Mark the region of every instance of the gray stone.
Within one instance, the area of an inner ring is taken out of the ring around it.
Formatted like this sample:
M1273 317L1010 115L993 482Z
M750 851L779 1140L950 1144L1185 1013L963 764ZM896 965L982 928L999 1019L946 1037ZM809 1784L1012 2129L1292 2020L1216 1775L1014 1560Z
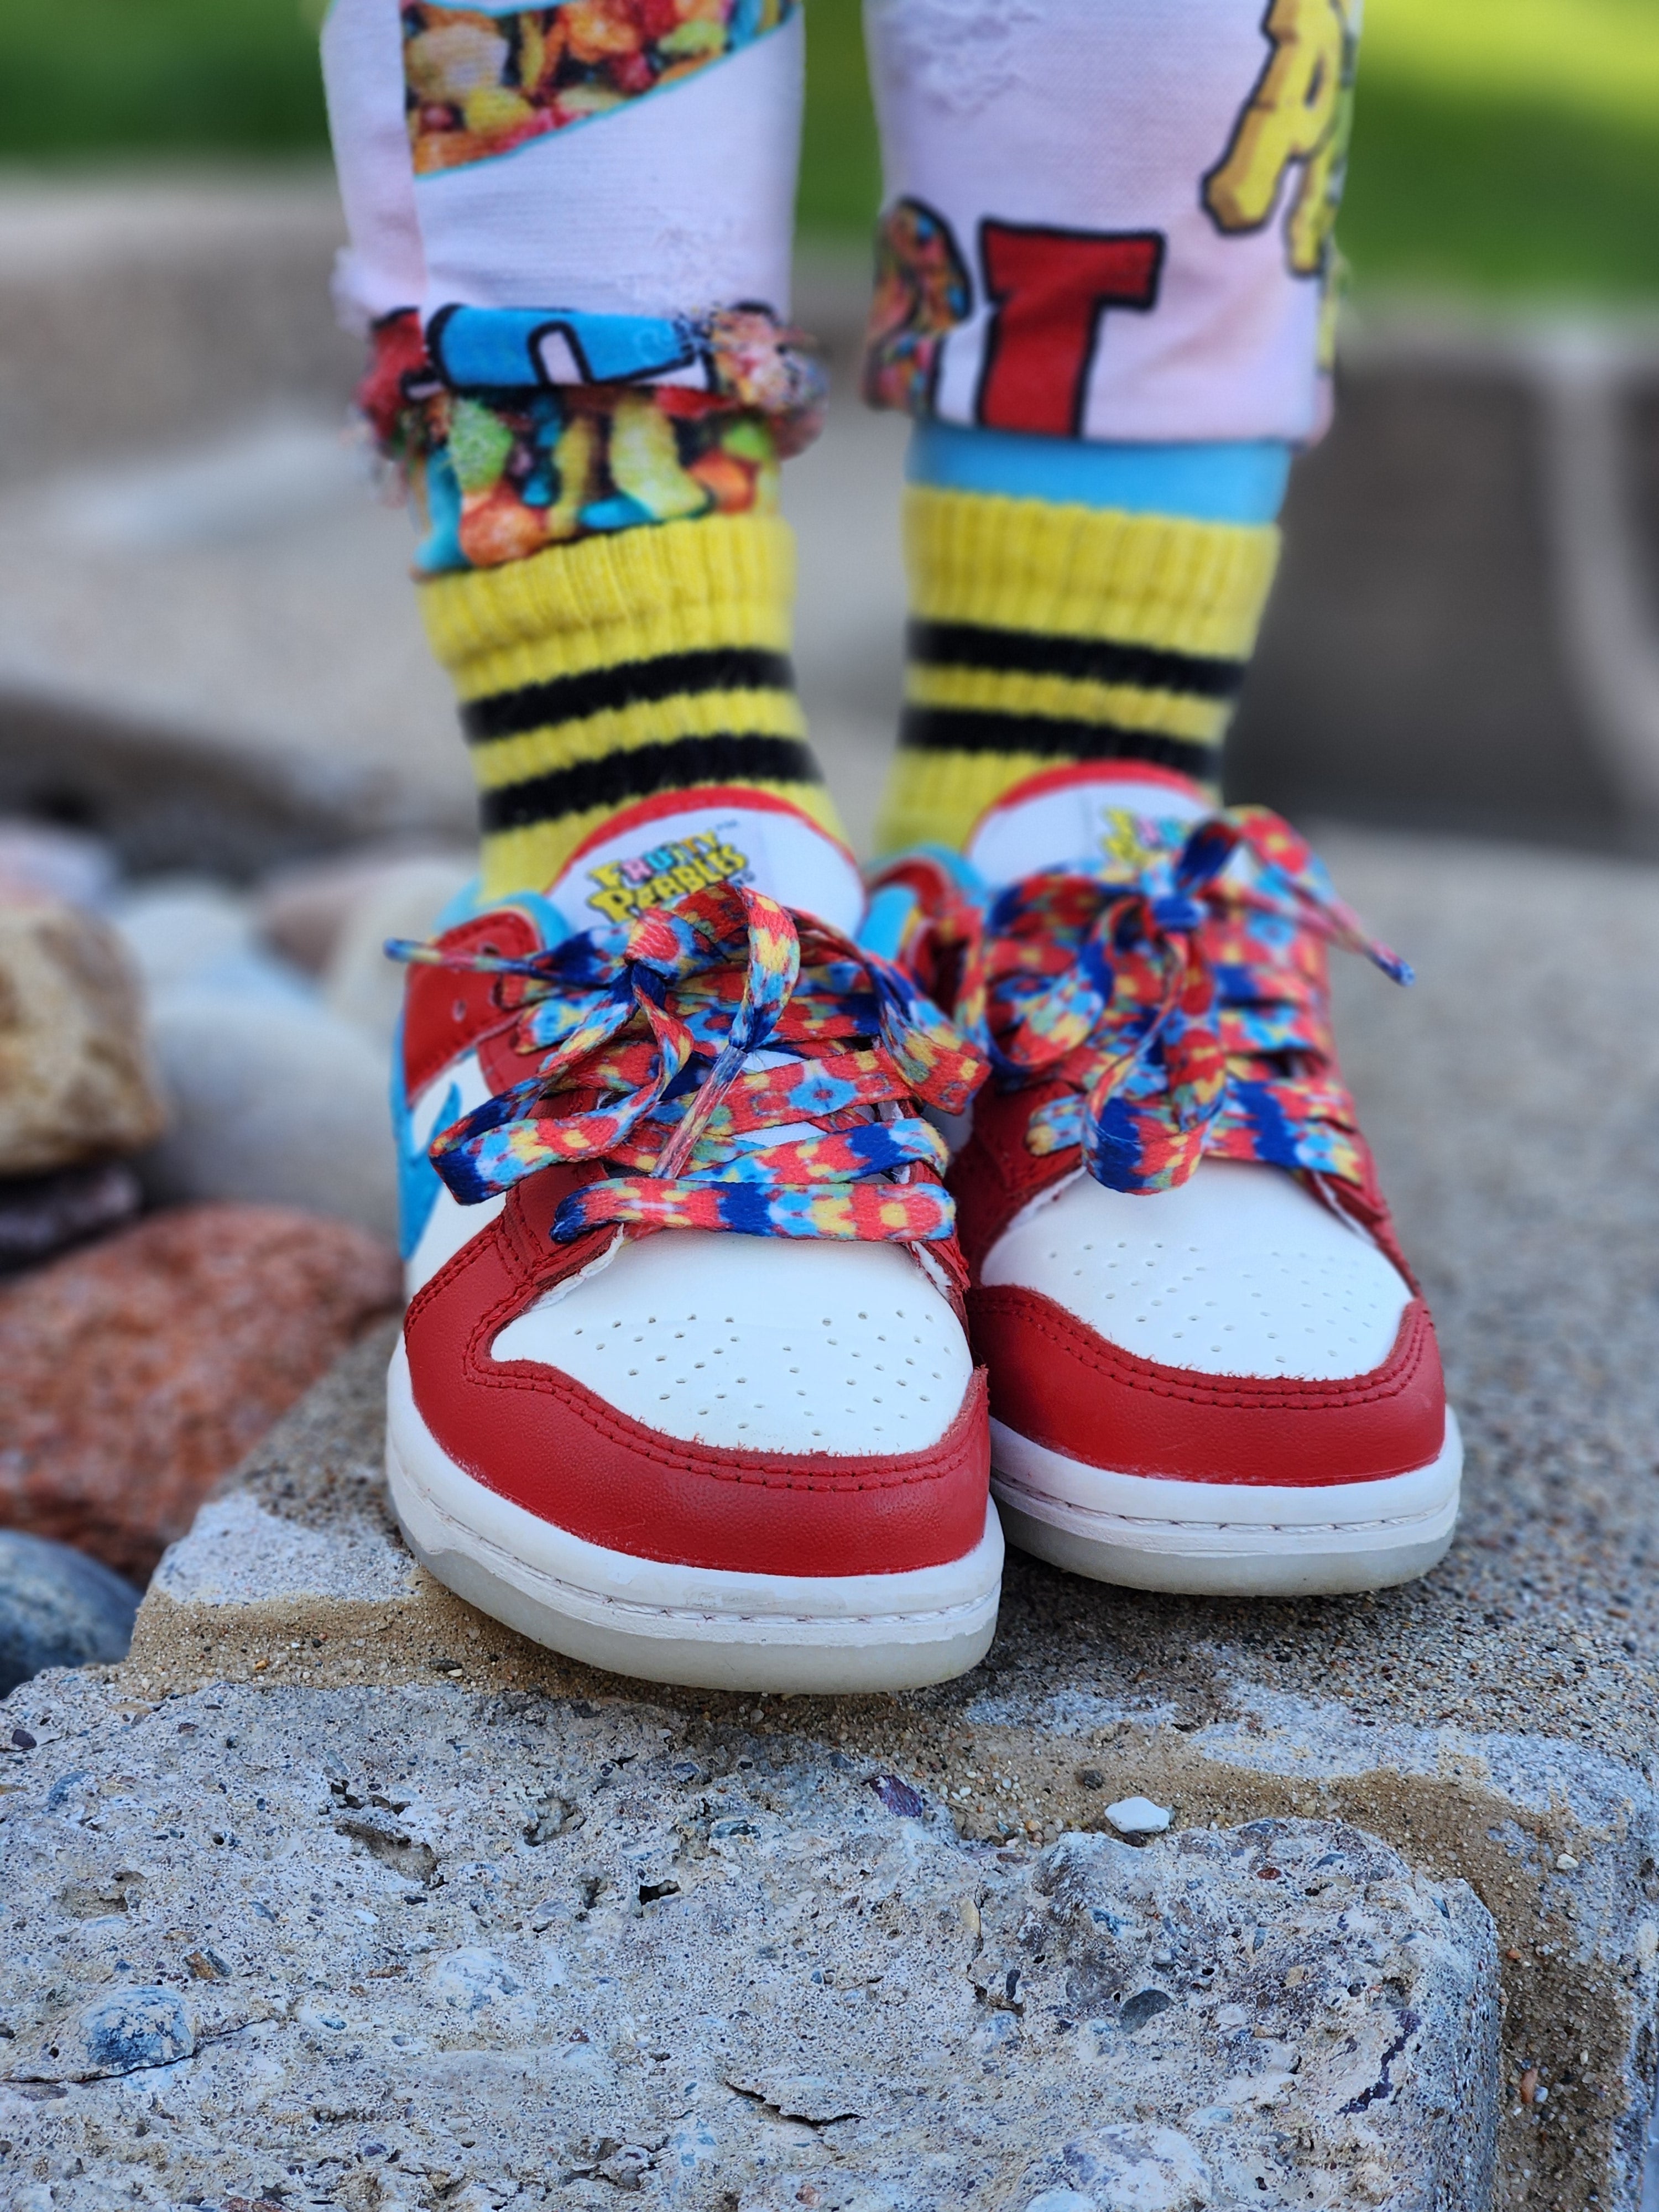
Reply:
M110 915L151 997L230 963L240 963L256 951L255 927L249 902L223 883L206 876L175 875L150 880L120 892L112 903Z
M1066 1836L1045 1853L969 1839L933 1792L916 1817L889 1810L866 1763L812 1740L636 1702L414 1686L399 1692L220 1685L149 1705L123 1680L73 1676L34 1683L8 1706L33 1744L6 1759L0 1832L9 1937L0 1963L0 2128L12 2172L47 2176L53 2205L175 2204L237 2196L356 2206L605 2203L619 2188L648 2203L949 2212L970 2201L1017 2208L1065 2187L1097 2210L1297 2201L1422 2212L1481 2212L1489 2201L1498 2047L1492 1924L1466 1885L1425 1881L1389 1847L1340 1822L1287 1820L1181 1832L1139 1850L1098 1835ZM556 1790L574 1807L557 1834L537 1838L532 1812Z
M259 422L123 465L69 472L0 495L0 705L9 742L0 769L0 805L64 811L76 798L133 866L264 869L289 855L380 836L469 836L474 815L471 778L448 684L427 647L408 571L414 538L409 516L379 501L342 445L343 411L292 423ZM271 495L273 455L293 477L301 453L313 492L301 508ZM158 850L170 805L173 849ZM216 489L211 502L199 496L205 466Z
M147 1186L160 1200L221 1200L287 1204L355 1222L395 1243L397 1236L396 1170L387 1102L389 1068L386 1048L321 1005L313 993L286 981L277 962L264 963L272 975L262 981L251 957L230 972L216 972L157 993L150 1012L154 1049L173 1114L169 1131L143 1163Z
M0 897L43 896L76 905L101 907L112 891L116 873L112 852L103 840L51 824L0 816Z
M45 1669L118 1661L127 1653L141 1593L101 1563L70 1547L11 1529L0 1529L0 1698Z
M143 1164L147 1189L162 1203L213 1199L290 1204L355 1221L396 1241L395 1170L386 1103L389 1036L329 1006L314 978L260 941L252 902L211 878L179 877L144 884L123 895L113 910L116 927L149 988L150 1039L173 1111L172 1126ZM382 957L395 989L398 975Z
M332 179L323 166L264 173L8 182L0 195L0 806L101 828L131 866L222 867L240 873L383 830L466 830L469 779L442 677L427 655L407 579L409 521L377 506L343 434L363 347L335 326L328 279L343 229Z

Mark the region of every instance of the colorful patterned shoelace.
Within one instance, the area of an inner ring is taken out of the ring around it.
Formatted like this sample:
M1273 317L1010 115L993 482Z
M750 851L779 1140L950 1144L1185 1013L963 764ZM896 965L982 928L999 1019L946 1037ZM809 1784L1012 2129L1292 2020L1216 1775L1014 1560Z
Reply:
M429 1155L449 1190L464 1205L486 1200L548 1165L602 1160L612 1172L565 1197L552 1233L564 1242L605 1224L714 1230L805 1238L942 1243L952 1237L955 1207L939 1182L947 1156L939 1133L914 1109L919 1099L950 1114L963 1111L985 1067L902 970L753 890L725 884L645 914L611 945L585 933L522 959L393 941L393 957L504 977L520 1007L514 1044L532 1063L526 1079L440 1133Z
M1107 1187L1132 1193L1165 1191L1187 1181L1204 1154L1305 1171L1370 1190L1370 1157L1337 1066L1328 1015L1325 947L1331 943L1368 957L1398 982L1412 980L1407 963L1365 933L1303 839L1267 810L1244 807L1206 817L1182 837L1180 825L1138 821L1126 843L1134 860L1036 874L999 893L979 890L928 856L902 856L884 874L916 891L921 903L908 958L925 974L953 975L956 1021L988 1059L1001 1088L1066 1085L1033 1110L1025 1142L1038 1157L1079 1146L1089 1170Z

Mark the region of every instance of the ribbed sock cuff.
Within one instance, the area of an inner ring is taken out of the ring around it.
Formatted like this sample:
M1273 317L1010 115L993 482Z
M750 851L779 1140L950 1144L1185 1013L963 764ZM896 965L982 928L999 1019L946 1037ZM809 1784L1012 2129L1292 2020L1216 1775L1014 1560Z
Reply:
M912 607L903 728L877 842L885 851L922 840L963 844L980 814L1007 789L1044 768L1066 761L1140 760L1178 769L1202 782L1218 781L1220 744L1253 647L1277 562L1279 533L1274 526L1232 525L915 486L906 495L906 537Z
M442 577L422 586L420 599L431 645L455 681L480 792L485 894L547 885L587 836L622 807L659 793L712 786L753 787L784 797L839 835L833 808L808 745L789 659L793 573L793 534L775 517L714 517L588 538L497 568Z

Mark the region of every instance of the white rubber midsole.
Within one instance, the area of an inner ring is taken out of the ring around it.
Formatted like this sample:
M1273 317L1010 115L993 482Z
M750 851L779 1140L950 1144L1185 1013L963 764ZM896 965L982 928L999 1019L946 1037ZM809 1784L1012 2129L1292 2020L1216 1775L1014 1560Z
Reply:
M1457 1516L1463 1450L1455 1418L1449 1411L1443 1447L1434 1461L1416 1470L1374 1480L1315 1486L1194 1482L1114 1472L1072 1459L992 1420L993 1492L1008 1516L1009 1540L1074 1571L1135 1586L1161 1589L1288 1595L1377 1587L1425 1571L1448 1548Z
M393 1505L413 1551L440 1580L483 1610L540 1642L610 1670L697 1686L829 1691L910 1687L947 1679L978 1662L994 1632L1004 1550L998 1514L988 1503L983 1534L968 1555L942 1565L883 1575L794 1577L704 1568L643 1559L586 1541L491 1491L453 1461L430 1435L414 1403L404 1348L399 1342L388 1374L387 1473Z

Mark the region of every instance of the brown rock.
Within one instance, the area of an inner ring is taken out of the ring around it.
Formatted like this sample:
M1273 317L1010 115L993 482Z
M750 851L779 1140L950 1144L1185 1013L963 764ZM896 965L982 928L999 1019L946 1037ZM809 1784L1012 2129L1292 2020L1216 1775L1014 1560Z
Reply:
M0 1176L35 1175L100 1155L137 1151L160 1135L166 1116L145 1051L140 988L114 933L96 915L67 905L41 901L0 905Z
M63 1258L0 1290L0 1523L76 1545L142 1583L167 1545L185 1531L202 1498L374 1319L397 1305L400 1290L395 1255L357 1227L280 1207L206 1204L160 1214L86 1252Z

